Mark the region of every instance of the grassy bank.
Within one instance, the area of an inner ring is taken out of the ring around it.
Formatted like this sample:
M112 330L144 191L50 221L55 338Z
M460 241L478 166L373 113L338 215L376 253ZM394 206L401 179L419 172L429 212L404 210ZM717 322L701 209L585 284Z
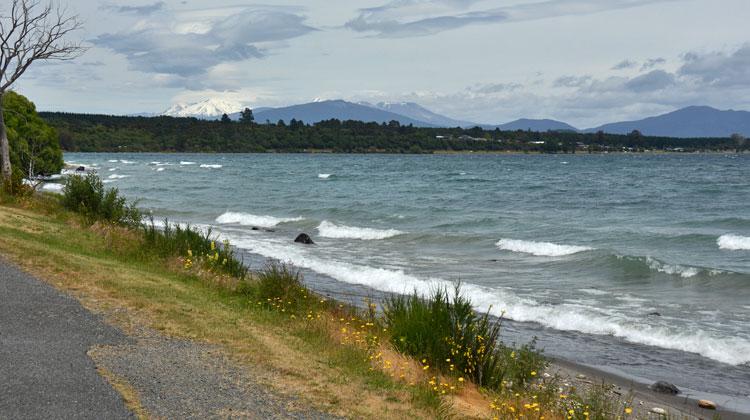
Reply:
M368 302L364 310L318 296L306 288L295 268L276 264L254 274L242 269L228 244L218 243L211 234L186 228L156 229L153 224L133 224L133 215L117 211L89 212L67 210L58 197L33 195L20 198L0 197L0 254L37 276L75 295L86 307L102 314L125 331L145 326L169 335L220 345L232 358L277 391L298 396L307 404L340 415L362 418L425 418L448 417L481 418L630 418L629 403L612 398L598 388L584 396L544 374L545 360L532 346L513 348L501 343L501 325L474 311L458 291L437 289L428 299L420 296L393 297L382 304ZM130 390L128 400L137 411L137 396ZM104 214L120 214L125 216L109 220ZM81 199L66 207L76 209Z

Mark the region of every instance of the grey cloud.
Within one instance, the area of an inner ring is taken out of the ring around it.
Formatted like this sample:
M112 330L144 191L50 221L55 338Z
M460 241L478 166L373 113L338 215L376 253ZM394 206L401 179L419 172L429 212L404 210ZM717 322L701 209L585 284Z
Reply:
M659 57L658 58L654 58L646 60L641 67L641 71L643 71L651 69L655 67L666 63L666 59Z
M553 82L553 87L581 87L588 84L592 80L592 76L564 76L557 79Z
M157 16L147 29L132 30L111 34L102 34L90 41L96 46L106 48L125 56L133 69L149 73L170 74L186 77L203 74L210 68L221 63L242 61L253 58L263 58L267 52L257 45L264 42L282 41L300 36L315 30L304 24L304 17L280 10L249 8L213 23L207 33L176 33L159 23L170 16Z
M610 0L606 2L599 0L549 0L503 7L497 7L487 0L393 0L378 7L361 9L358 15L345 24L347 28L359 32L370 32L379 37L394 38L424 36L475 24L485 24L534 20L562 16L591 14L610 10L628 8L678 0Z
M629 60L625 59L627 60L624 60L612 67L612 70L620 70L632 68L637 66L638 64L637 62Z
M517 90L523 87L520 83L497 83L493 84L478 85L473 87L467 88L468 91L480 94L491 94L505 92L509 92Z
M629 90L636 92L648 92L663 89L675 83L675 76L662 70L654 70L650 72L631 79L625 83L625 87Z
M106 5L100 8L110 10L120 13L127 14L132 14L144 16L152 14L159 11L164 7L165 3L163 1L159 1L152 4L139 6L132 6L124 5L126 6Z
M496 23L507 19L505 13L495 11L493 12L479 12L467 13L451 16L441 16L422 19L409 22L400 22L396 20L383 20L376 18L371 14L365 13L346 23L347 28L360 32L377 32L380 36L384 36L397 38L406 37L424 36L479 23Z
M746 44L734 52L729 54L722 52L715 52L702 54L694 53L688 53L683 56L684 62L678 71L678 74L689 77L695 78L701 81L712 85L725 87L744 86L750 85L750 44Z

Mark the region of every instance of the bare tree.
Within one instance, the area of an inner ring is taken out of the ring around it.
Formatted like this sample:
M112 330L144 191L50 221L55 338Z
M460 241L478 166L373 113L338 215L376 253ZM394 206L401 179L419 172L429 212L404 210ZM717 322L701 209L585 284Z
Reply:
M76 15L67 16L66 10L51 2L43 5L38 0L12 0L9 11L0 10L0 173L4 181L11 178L10 149L3 114L3 96L34 62L40 60L67 60L79 56L85 49L79 44L63 39L71 32L79 29L83 26Z

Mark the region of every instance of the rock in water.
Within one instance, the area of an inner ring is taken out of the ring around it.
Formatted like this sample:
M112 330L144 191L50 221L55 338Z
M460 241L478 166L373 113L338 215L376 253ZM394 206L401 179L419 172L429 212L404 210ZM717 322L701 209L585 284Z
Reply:
M705 409L716 410L716 405L714 402L707 400L699 400L698 402L698 406Z
M650 386L650 389L655 392L668 394L675 395L680 393L680 390L673 384L663 381L658 381Z
M314 244L314 242L309 235L305 233L301 233L296 237L294 241L295 243L310 244Z

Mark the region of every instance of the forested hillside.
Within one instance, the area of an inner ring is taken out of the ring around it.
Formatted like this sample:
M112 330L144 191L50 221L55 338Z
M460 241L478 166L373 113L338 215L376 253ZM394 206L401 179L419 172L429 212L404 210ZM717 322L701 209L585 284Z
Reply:
M401 125L395 121L385 124L330 120L311 125L293 119L290 123L260 124L249 121L237 122L226 119L219 121L209 121L192 118L115 116L60 113L41 113L42 117L58 130L62 148L67 151L98 152L302 152L308 151L398 153L417 153L441 151L503 151L565 153L581 152L667 150L675 151L730 150L747 149L748 145L740 138L700 138L686 139L662 137L645 137L636 132L625 135L613 135L602 133L546 132L486 130L478 127L470 129L454 128L424 128Z

